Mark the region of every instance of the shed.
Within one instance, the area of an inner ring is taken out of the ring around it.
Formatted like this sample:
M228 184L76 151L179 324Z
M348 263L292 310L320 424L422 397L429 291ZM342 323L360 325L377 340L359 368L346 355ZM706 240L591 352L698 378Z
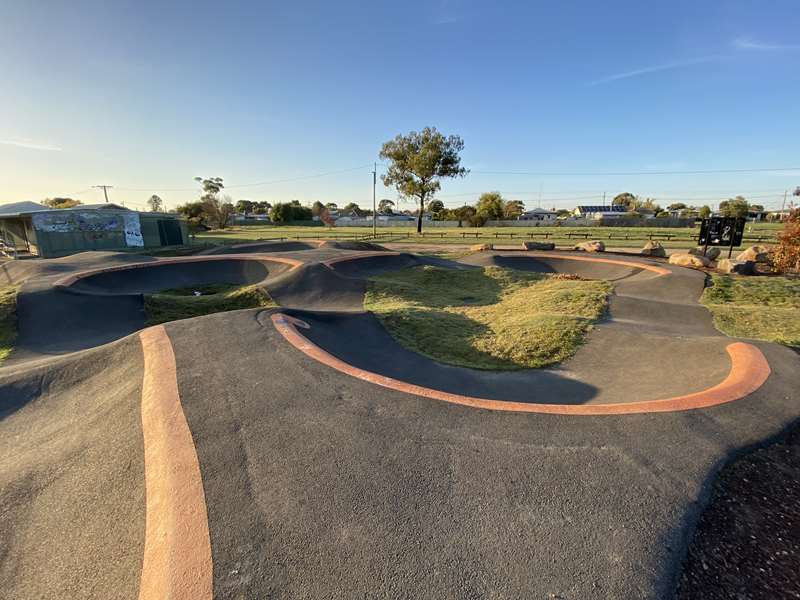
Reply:
M82 205L67 209L52 209L35 203L27 202L0 206L0 235L6 247L11 249L15 254L37 255L44 258L56 257L89 250L122 250L134 248L148 248L188 244L189 239L186 222L175 214L132 211L116 204Z

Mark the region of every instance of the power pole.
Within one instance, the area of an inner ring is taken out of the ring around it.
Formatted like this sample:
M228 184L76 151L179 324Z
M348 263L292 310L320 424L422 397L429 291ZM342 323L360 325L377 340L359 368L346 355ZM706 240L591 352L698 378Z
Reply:
M96 185L91 187L95 188L99 188L103 189L106 204L107 203L109 202L107 191L107 189L112 188L113 190L113 186L107 185Z
M374 163L373 176L373 239L377 238L377 221L376 198L376 183L377 175L376 177L377 167L377 163Z
M606 193L604 190L603 194L603 198L602 203L603 208L607 207L606 206Z

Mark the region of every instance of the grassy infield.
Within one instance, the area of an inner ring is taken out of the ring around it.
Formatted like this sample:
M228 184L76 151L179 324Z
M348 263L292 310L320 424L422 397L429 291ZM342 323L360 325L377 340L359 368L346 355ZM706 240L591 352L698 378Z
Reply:
M527 273L494 267L472 270L456 271L426 266L380 275L373 280L364 302L365 308L375 313L390 333L405 347L441 362L481 369L535 368L563 360L572 355L593 321L603 313L611 286L607 282L578 280L561 276Z

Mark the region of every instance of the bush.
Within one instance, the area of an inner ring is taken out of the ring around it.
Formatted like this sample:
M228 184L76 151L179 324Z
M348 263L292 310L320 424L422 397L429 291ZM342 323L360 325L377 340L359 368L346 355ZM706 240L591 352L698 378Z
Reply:
M782 232L778 234L778 244L773 250L770 257L773 268L777 271L783 273L800 271L800 209L793 211L786 223Z

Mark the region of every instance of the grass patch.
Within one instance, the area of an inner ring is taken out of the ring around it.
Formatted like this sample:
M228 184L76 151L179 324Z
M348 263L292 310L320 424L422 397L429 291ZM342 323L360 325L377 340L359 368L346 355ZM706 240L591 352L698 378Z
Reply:
M152 325L215 313L250 308L277 306L264 290L256 286L240 286L228 284L211 284L206 285L164 290L158 293L145 295L144 302L147 324ZM194 293L200 291L200 296Z
M800 307L800 281L781 277L758 277L746 278L714 274L712 278L712 286L705 289L700 301L712 312L715 326L722 332L729 336L764 340L796 347L800 346L800 319L797 314Z
M17 286L2 286L0 289L0 363L2 363L12 350L17 334L16 297L18 289Z
M384 274L371 280L363 305L378 317L390 333L406 348L441 362L478 369L505 370L541 367L561 361L573 355L589 328L604 312L612 285L602 281L588 281L556 275L529 273L494 267L470 270L453 270L424 266Z

